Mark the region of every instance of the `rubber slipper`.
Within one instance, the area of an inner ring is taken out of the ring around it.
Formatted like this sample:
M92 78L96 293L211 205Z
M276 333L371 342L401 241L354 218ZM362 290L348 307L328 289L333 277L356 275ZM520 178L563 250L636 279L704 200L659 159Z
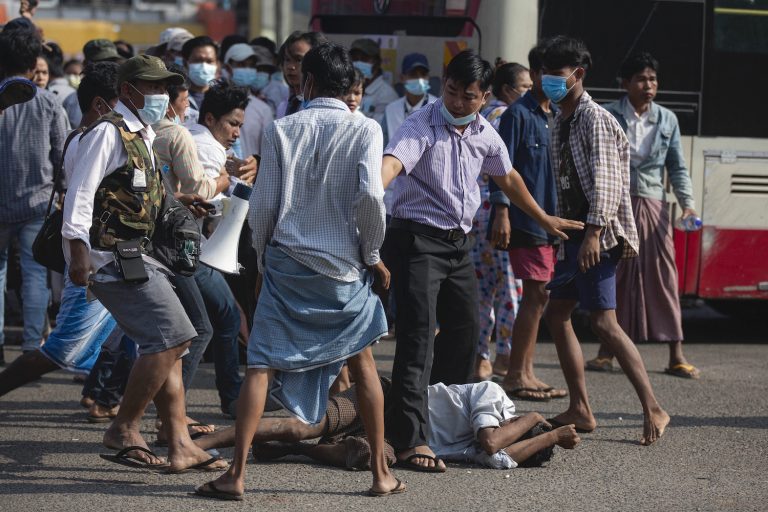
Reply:
M587 361L585 365L585 369L589 371L604 372L613 372L613 363L611 358L595 357L597 358Z
M443 473L447 470L438 466L441 459L437 458L437 457L425 454L414 453L406 458L405 460L397 460L396 465L401 468L420 472L433 473ZM434 467L420 465L413 462L413 460L419 458L424 458L432 460L436 463Z
M397 483L396 487L389 491L384 492L380 492L376 491L372 488L368 490L368 495L374 497L382 497L396 494L400 494L405 492L406 488L405 484L399 479L396 479Z
M688 364L681 363L673 366L664 370L665 373L674 376L682 378L693 379L698 379L700 376L700 372L695 366Z
M546 420L553 428L557 428L569 425L570 424L563 423L553 418L551 418ZM576 432L584 434L592 433L595 429L586 429L578 427L575 427Z
M148 449L141 446L129 446L119 451L115 454L100 454L100 457L105 460L118 464L133 468L144 469L149 469L153 470L167 468L168 464L167 463L159 464L152 464L137 458L127 455L132 451L138 451L143 452L153 457L160 458L155 453Z
M531 393L544 393L544 391L538 388L520 387L509 390L504 390L509 398L521 400L541 402L548 402L551 398L548 394L545 396L535 396Z
M193 472L219 472L227 470L229 466L221 467L210 466L213 464L224 459L220 457L211 457L210 459L181 470L171 470L169 469L162 472L165 474L183 474Z
M243 494L232 494L218 489L213 481L204 484L196 488L194 492L190 494L208 498L230 501L243 501Z
M213 433L199 432L190 433L190 439L195 440L207 436ZM168 440L159 440L159 439L154 442L154 447L168 447Z

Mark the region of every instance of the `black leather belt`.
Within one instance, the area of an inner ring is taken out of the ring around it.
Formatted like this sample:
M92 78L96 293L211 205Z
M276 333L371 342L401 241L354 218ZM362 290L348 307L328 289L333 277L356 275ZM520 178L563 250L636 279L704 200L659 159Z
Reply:
M458 241L463 239L466 235L462 229L457 229L445 230L429 226L423 224L408 220L396 218L392 218L389 223L389 227L409 231L413 233L420 234L447 241Z

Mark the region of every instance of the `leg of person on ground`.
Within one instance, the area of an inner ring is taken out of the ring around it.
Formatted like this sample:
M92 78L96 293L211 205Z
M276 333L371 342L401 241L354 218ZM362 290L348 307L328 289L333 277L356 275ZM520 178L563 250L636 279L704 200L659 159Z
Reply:
M22 354L18 357L6 368L0 374L0 397L28 383L33 381L46 374L59 369L59 367L38 350L34 350Z
M355 381L359 411L371 449L371 460L370 464L373 475L373 483L370 490L377 493L387 493L402 485L390 472L385 454L384 425L384 398L381 383L379 379L371 349L369 347L348 360L349 369Z
M315 439L325 434L327 427L327 416L321 422L312 425L304 423L296 418L290 417L263 417L258 424L257 430L252 440L252 444L266 443L272 441L277 441L287 443L297 443L303 440ZM195 443L204 450L235 447L236 427L230 427L196 439Z
M620 327L616 319L615 310L594 310L590 315L592 327L598 337L606 343L635 389L642 405L644 416L643 436L641 440L642 444L650 445L662 436L670 418L657 402L642 359L636 347Z

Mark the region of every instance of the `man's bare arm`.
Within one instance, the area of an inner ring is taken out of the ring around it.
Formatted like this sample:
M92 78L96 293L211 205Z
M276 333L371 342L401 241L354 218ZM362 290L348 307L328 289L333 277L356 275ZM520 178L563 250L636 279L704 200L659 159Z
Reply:
M402 162L392 155L384 155L382 162L382 180L384 189L386 189L389 185L404 169Z
M512 169L509 173L503 176L492 176L492 179L507 196L513 204L519 208L537 222L546 231L550 234L557 236L563 239L569 239L564 230L581 230L585 227L582 222L565 219L549 215L538 205L529 192L522 178L516 170Z

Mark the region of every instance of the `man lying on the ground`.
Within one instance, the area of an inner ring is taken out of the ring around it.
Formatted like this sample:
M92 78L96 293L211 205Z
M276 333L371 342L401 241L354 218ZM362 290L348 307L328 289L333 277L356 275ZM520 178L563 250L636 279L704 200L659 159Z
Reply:
M428 387L430 424L429 445L437 457L460 462L471 462L498 469L507 469L522 465L538 465L550 459L555 444L567 449L573 448L581 441L572 424L552 430L540 414L533 412L516 417L515 407L498 384L491 382L482 382L474 384L452 385L437 384ZM296 418L276 417L263 418L253 439L255 459L262 461L272 460L289 455L304 455L325 464L352 469L369 469L370 451L358 411L354 385L347 390L329 398L325 417L318 424L306 424ZM231 447L234 443L235 430L230 428L196 439L195 443L203 449ZM393 448L386 443L387 462L391 465L396 461ZM386 400L390 384L389 379L381 378ZM301 441L320 438L316 445Z

